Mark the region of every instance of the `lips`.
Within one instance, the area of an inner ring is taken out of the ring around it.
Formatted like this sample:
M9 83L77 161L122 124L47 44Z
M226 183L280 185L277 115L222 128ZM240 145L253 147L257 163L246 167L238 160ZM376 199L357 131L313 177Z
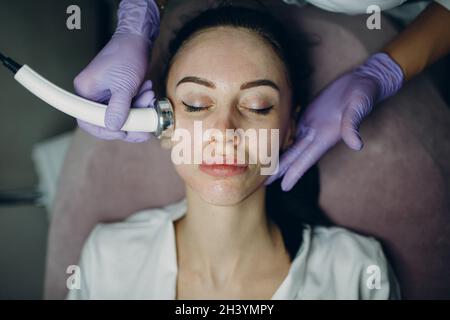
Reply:
M201 171L209 175L216 177L228 177L240 175L244 173L245 173L248 168L248 165L228 164L210 164L202 163L199 167Z

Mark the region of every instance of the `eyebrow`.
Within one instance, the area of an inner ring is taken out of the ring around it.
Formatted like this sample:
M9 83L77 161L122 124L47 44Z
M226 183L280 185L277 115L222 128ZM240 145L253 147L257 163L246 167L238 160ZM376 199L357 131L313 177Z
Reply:
M255 87L262 86L268 86L273 88L278 91L280 91L279 87L272 81L267 79L258 79L260 80L256 80L248 82L247 82L241 85L240 89L243 90Z
M193 76L189 76L185 77L178 82L176 86L178 87L180 84L189 82L194 83L205 86L211 88L215 89L216 87L214 83L208 80L201 78Z
M278 91L280 91L279 87L272 81L267 79L260 79L248 82L247 82L241 85L240 90L243 90L255 87L262 86L268 86L273 88ZM177 83L176 87L183 83L194 83L205 86L209 88L215 89L216 87L214 83L206 79L198 77L193 76L189 76L182 79Z

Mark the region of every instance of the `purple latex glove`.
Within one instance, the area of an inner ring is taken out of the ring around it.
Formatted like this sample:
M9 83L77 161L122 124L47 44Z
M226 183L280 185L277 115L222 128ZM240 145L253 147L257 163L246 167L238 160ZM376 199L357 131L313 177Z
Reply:
M363 64L354 70L341 76L324 89L309 105L300 119L298 124L295 143L281 156L278 174L272 176L267 180L266 185L271 183L280 177L284 175L281 186L284 191L289 191L309 168L315 164L329 149L342 139L353 150L362 150L363 143L359 133L359 127L361 122L371 111L375 104L393 95L401 88L404 79L403 70L385 53L378 53L373 55Z
M120 131L127 119L132 100L138 93L147 69L151 46L159 31L160 20L158 7L153 0L122 0L118 12L118 28L110 41L87 67L75 78L74 83L75 90L79 95L91 100L103 103L108 102L105 118L106 129L78 120L79 127L98 138L108 140L113 140L117 139L129 142L142 142L150 139L150 133ZM145 97L149 97L151 89L151 82L147 82L141 89L140 93L146 92Z
M136 143L147 142L151 134L146 132L134 132L112 131L83 121L77 120L80 128L92 135L101 139L106 140L115 140L120 139L127 142ZM152 89L152 83L149 79L142 84L142 85L132 102L132 108L145 108L152 107L156 98Z

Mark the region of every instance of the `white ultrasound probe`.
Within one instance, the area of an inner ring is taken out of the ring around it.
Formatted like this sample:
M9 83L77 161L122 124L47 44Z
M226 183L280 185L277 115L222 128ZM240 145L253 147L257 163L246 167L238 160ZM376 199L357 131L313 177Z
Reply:
M69 115L78 119L98 126L105 127L104 121L107 106L102 104L91 101L75 95L55 85L37 73L32 69L26 65L22 66L13 60L5 56L0 53L0 62L15 74L14 79L40 99L57 109ZM146 132L151 132L157 137L166 136L170 136L173 131L174 121L174 115L172 105L168 99L161 99L156 102L154 108L131 108L127 119L121 130L125 131Z

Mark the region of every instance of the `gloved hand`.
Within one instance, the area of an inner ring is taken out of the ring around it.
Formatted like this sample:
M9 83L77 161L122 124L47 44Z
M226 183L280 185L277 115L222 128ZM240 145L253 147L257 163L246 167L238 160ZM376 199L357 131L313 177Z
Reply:
M118 15L118 28L109 42L95 58L74 80L75 91L81 96L94 101L104 103L108 102L105 118L106 129L78 120L78 125L84 130L98 138L108 140L120 139L129 142L142 142L150 139L150 133L120 131L128 116L130 107L133 97L137 94L144 79L148 64L151 46L159 31L160 20L158 7L153 0L123 0L120 4ZM141 94L145 93L147 100L150 95L151 87L151 81L141 88Z
M341 76L322 91L309 105L300 119L298 124L295 143L281 157L278 172L267 180L266 185L271 183L280 177L284 175L281 186L284 191L289 191L309 168L315 164L329 149L342 139L351 148L355 150L362 150L363 144L359 131L360 123L371 111L375 104L393 95L401 88L404 79L403 70L385 53L377 53L372 56L363 64L354 70Z
M94 136L104 140L115 140L119 139L128 142L135 143L139 143L147 141L151 137L151 133L143 132L134 132L114 131L110 130L79 120L77 120L79 127L88 133ZM153 107L155 101L155 97L154 93L152 89L152 83L149 79L143 83L138 93L131 103L133 108L142 108Z

